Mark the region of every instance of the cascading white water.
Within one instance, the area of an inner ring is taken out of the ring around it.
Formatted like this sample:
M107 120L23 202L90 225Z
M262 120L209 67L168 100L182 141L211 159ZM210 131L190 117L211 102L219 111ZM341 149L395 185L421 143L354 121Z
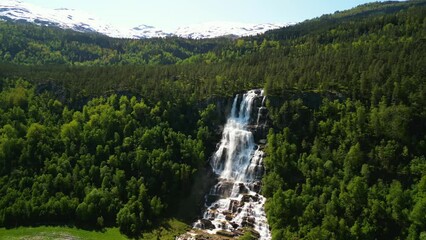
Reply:
M211 158L211 165L214 171L218 176L218 182L210 191L206 198L206 209L203 215L203 219L198 220L194 225L195 228L204 229L208 232L213 234L222 231L228 232L230 236L237 236L241 234L244 228L250 228L254 229L253 233L260 239L271 239L271 236L264 209L265 197L259 194L260 186L260 182L263 172L263 161L264 153L255 142L252 130L258 127L261 116L261 110L264 109L264 101L263 90L250 90L242 96L238 95L234 99L230 116L227 121L224 128L221 141L217 150Z

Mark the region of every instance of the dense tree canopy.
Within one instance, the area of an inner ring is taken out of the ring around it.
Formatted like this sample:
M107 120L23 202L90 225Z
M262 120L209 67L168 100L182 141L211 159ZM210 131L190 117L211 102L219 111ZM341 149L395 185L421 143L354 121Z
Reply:
M72 223L84 227L103 227L118 224L123 232L133 236L148 228L169 210L177 206L179 198L187 195L194 175L198 168L204 165L205 157L203 140L205 135L197 133L202 131L209 135L212 130L200 117L215 109L211 107L199 113L196 108L192 109L195 113L191 119L187 118L186 122L196 122L191 126L177 125L175 121L170 122L177 109L172 105L159 102L154 106L147 105L144 100L132 97L113 95L106 98L94 98L84 105L81 111L70 109L57 100L49 93L35 94L34 89L25 81L2 80L2 91L0 95L1 114L0 145L0 170L1 176L0 225L10 227L39 223Z

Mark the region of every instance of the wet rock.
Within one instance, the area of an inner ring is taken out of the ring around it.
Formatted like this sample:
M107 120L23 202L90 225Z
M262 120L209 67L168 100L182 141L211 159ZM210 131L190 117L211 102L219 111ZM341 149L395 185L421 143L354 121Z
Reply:
M238 224L234 222L230 222L231 226L235 229L236 229L240 226Z
M229 221L233 219L234 215L233 216L232 212L226 210L221 213L225 216L225 219Z
M228 210L232 212L233 213L235 213L238 209L239 206L240 208L240 202L237 200L231 200L230 203Z
M248 217L244 217L241 224L243 227L248 227L253 228L254 226L254 221L249 220L249 219Z
M246 194L242 196L241 202L245 202L245 203L253 201L256 202L258 201L258 196L250 195L248 194Z
M259 194L254 195L257 197L257 201L260 202L261 202L261 199Z
M221 168L222 170L224 166L222 165L225 163L228 150L227 146L226 148L225 146L223 149L222 156L221 154L220 159Z
M224 215L232 214L233 213L228 210L225 210L221 213Z
M235 233L228 231L222 230L220 230L216 232L216 234L222 236L226 237L230 237L231 238L236 236Z
M214 205L210 207L210 210L216 210L220 207L219 206L218 204L214 204Z
M254 228L254 224L247 222L242 222L242 226L245 227L249 227Z
M261 187L261 183L257 181L249 185L250 190L255 192L258 193L260 192Z
M215 210L207 210L207 214L206 218L212 220L214 220L217 216L217 211Z
M241 202L249 202L250 197L248 196L250 195L245 194L247 195L243 195L241 199Z
M244 183L239 183L239 187L238 185L239 189L239 193L241 194L246 193L248 193L248 190Z
M223 197L226 198L230 196L231 195L234 183L231 181L224 181L222 180L212 189L211 194L214 195L220 195L223 199Z
M238 230L234 230L233 232L236 236L240 236L244 234L244 232L240 229L236 229Z
M253 133L254 139L257 144L261 144L260 141L260 140L265 139L268 133L269 129L266 125L261 125L263 126L258 126L252 131Z
M200 219L200 226L198 226L202 229L209 229L211 230L216 228L215 226L210 220L206 219Z
M246 194L241 197L241 202L245 202L246 203L251 202L255 202L259 201L259 195L255 194L257 195L252 195Z
M222 221L220 224L220 228L225 229L227 229L227 222L226 221Z

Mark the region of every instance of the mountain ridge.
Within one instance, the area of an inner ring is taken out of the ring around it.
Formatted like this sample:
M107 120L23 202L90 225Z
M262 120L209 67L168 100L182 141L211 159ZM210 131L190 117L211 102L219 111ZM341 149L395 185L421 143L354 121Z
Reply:
M105 22L97 18L83 12L74 9L64 8L50 9L44 8L31 4L29 4L21 0L4 0L0 5L0 19L7 21L22 21L44 26L52 26L64 29L70 29L80 32L91 32L98 33L115 38L128 38L133 39L154 38L177 37L195 39L214 38L226 36L239 37L251 36L263 33L267 31L284 27L290 24L283 24L263 23L257 24L233 22L210 22L179 27L173 32L167 32L159 28L145 24L140 24L130 29L124 29Z

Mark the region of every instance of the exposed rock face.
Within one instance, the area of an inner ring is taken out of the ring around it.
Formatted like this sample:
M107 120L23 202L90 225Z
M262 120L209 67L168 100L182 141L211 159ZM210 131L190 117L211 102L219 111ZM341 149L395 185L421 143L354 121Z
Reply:
M265 155L259 143L266 142L268 112L265 107L265 98L261 89L252 90L244 94L238 94L234 99L232 105L231 113L223 129L222 138L217 148L210 161L213 171L217 174L218 182L210 191L206 198L206 209L203 215L203 219L198 220L194 225L195 228L202 229L209 233L216 234L227 237L233 237L241 235L248 229L261 239L270 239L271 236L264 209L265 198L259 194L261 183L261 178L264 172L263 159ZM206 220L210 221L215 228L206 230Z

